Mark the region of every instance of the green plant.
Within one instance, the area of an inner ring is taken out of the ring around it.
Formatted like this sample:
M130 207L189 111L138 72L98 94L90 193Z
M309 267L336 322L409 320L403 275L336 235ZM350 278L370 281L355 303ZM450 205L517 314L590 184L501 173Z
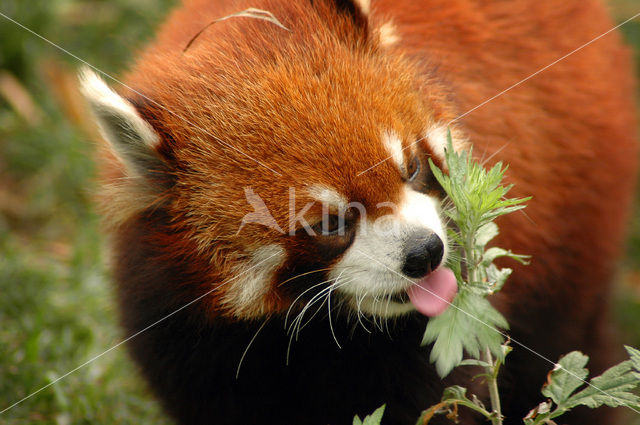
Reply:
M501 289L512 270L508 268L500 269L493 264L494 259L508 257L525 263L527 257L498 247L486 248L487 244L498 234L498 227L493 221L498 217L522 209L530 198L512 199L504 198L512 187L500 185L506 169L500 162L488 171L472 160L471 151L457 153L453 150L450 136L445 160L450 174L445 174L430 161L432 171L452 202L452 207L444 211L445 215L453 221L457 228L448 230L449 237L461 250L463 256L451 255L446 265L454 272L459 286L458 293L450 308L437 317L430 319L423 340L423 344L434 343L431 353L431 361L435 363L438 373L443 377L462 362L463 350L476 359L485 358L487 368L499 367L499 362L504 360L505 351L502 346L505 338L499 328L508 329L508 322L485 298Z
M375 410L372 414L367 416L362 420L356 415L353 420L353 425L379 425L382 419L384 412L386 406L384 405L379 408Z
M499 369L510 349L504 344L506 335L498 329L508 329L507 320L485 299L500 290L512 272L510 268L499 268L493 263L497 258L506 257L525 263L527 257L498 247L487 248L487 244L499 233L498 227L494 222L495 218L523 209L528 198L505 198L512 186L501 185L506 168L499 162L488 171L472 159L472 151L455 152L449 133L445 159L449 174L444 173L430 161L432 171L452 202L452 207L443 213L454 222L456 229L448 229L449 237L461 249L461 256L451 255L447 264L453 271L458 282L459 291L450 308L440 315L430 320L424 335L423 344L433 343L431 358L440 376L444 377L455 367L461 365L473 365L483 367L493 410L488 412L479 402L470 400L466 396L466 389L459 387L446 388L441 405L462 404L483 414L495 424L503 423L497 381ZM435 414L439 409L430 408L424 415ZM463 350L473 359L463 361Z

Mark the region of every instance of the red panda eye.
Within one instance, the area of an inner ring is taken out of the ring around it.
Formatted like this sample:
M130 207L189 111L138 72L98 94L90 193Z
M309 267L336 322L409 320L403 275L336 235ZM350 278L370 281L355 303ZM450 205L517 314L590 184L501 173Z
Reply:
M408 177L407 181L413 181L418 175L420 171L420 162L418 158L419 157L413 157L410 162L407 171Z
M323 216L323 219L312 226L312 230L318 235L325 236L344 235L345 231L345 219L344 215L336 215L332 214Z

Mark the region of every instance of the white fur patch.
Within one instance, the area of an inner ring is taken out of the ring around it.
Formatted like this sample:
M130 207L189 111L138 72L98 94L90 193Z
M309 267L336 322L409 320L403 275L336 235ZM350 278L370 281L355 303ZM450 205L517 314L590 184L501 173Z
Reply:
M447 138L448 130L446 125L440 124L434 124L425 132L425 138L433 153L442 159L444 159L445 151L447 144ZM458 152L468 148L468 143L464 135L457 128L452 126L450 127L453 149Z
M308 193L315 199L319 202L325 205L334 207L340 210L345 210L348 204L348 199L334 189L330 187L323 185L318 184L314 184L308 187Z
M428 129L425 136L428 144L435 155L444 160L445 153L445 149L447 145L447 131L446 127L439 125L435 125Z
M335 264L329 274L329 278L338 279L336 291L348 296L353 308L373 315L389 317L405 313L414 309L410 303L401 304L390 300L390 296L406 290L416 279L411 279L401 274L405 259L403 252L407 238L417 231L430 230L437 234L443 242L445 248L442 263L447 259L447 240L445 230L439 215L439 200L407 188L399 206L391 207L391 213L378 219L374 222L363 220L359 223L354 241L342 258Z
M379 31L380 43L383 47L388 47L393 45L397 43L400 39L396 31L396 27L393 22L389 21L380 26L378 30Z
M400 171L403 172L405 168L404 163L404 152L402 142L398 135L391 131L382 134L382 140L385 147L389 153L392 159Z
M264 298L271 289L271 283L274 273L283 263L286 258L286 252L280 245L272 244L257 249L248 261L236 270L234 275L239 277L230 281L229 286L221 302L230 308L235 316L245 318L258 317L267 312L264 303Z
M371 4L370 0L354 0L354 2L360 9L365 16L368 16L370 12L370 8Z
M439 207L440 201L436 198L427 195L408 188L405 188L403 203L400 208L399 213L404 222L412 226L425 228L429 229L438 235L445 245L445 252L443 258L446 258L446 232L439 214Z

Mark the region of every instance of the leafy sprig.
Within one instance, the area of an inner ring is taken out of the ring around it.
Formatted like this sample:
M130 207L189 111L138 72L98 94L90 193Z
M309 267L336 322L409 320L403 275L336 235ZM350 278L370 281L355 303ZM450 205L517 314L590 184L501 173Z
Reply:
M501 314L487 301L486 297L500 290L513 270L506 268L499 268L492 263L499 257L508 257L524 263L528 257L497 247L487 248L487 244L499 233L498 227L493 221L500 216L522 209L529 198L505 198L512 185L501 185L506 168L499 162L488 171L472 159L472 150L457 152L453 149L451 137L449 132L445 160L449 173L445 174L429 159L432 172L452 202L452 207L443 212L455 224L458 230L448 229L448 234L453 243L461 249L461 256L451 255L446 265L454 272L459 285L458 293L449 309L442 314L429 320L422 344L434 343L430 358L441 378L448 375L451 370L462 362L464 350L473 358L479 359L486 350L500 361L504 360L504 335L497 329L508 329L508 323Z

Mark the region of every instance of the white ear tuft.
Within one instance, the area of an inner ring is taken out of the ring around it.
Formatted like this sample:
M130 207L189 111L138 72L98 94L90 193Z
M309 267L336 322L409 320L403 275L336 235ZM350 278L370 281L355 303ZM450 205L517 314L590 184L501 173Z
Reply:
M100 129L103 135L113 148L116 154L126 167L129 173L138 176L148 175L149 171L165 168L165 164L157 153L156 148L160 142L160 138L148 122L143 119L132 104L112 90L99 76L87 67L80 70L79 78L82 92L89 103L96 117Z
M397 43L400 39L397 33L395 25L390 20L380 26L378 30L379 31L380 43L383 47L389 47Z
M370 11L370 0L354 0L354 2L360 9L364 16L368 16Z

